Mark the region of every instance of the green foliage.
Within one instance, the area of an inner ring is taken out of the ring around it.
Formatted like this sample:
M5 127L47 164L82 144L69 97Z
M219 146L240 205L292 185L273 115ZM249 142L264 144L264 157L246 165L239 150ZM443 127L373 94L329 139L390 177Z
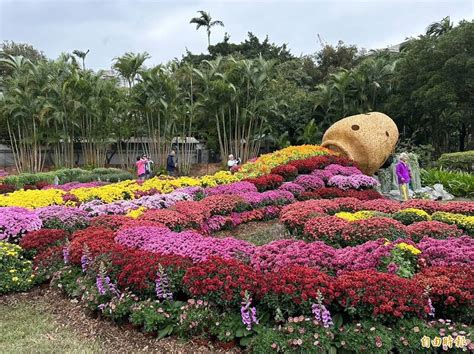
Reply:
M464 172L447 171L442 169L431 169L427 170L421 170L421 177L423 185L431 186L438 183L442 184L447 191L455 196L459 197L470 198L474 197L474 176L472 173Z
M47 182L52 185L56 176L59 178L59 184L63 184L73 182L81 182L83 183L95 181L116 182L135 178L133 174L129 172L114 168L99 168L91 170L85 170L77 168L71 169L62 169L54 171L41 173L25 173L18 175L9 175L3 179L3 183L13 185L18 188L22 188L26 185L35 185L39 182Z
M180 308L185 304L179 301L170 302L166 301L162 303L157 301L145 300L134 305L131 310L130 322L135 325L141 326L145 332L157 332L159 338L171 335L178 323L178 317L180 312Z
M17 245L0 241L0 294L3 294L11 292L25 291L32 287L34 280L32 265L31 261L24 259L23 255L23 251L21 247Z
M457 170L470 172L474 172L474 150L469 150L471 151L467 151L452 153L446 153L441 155L436 164L441 168L449 170Z

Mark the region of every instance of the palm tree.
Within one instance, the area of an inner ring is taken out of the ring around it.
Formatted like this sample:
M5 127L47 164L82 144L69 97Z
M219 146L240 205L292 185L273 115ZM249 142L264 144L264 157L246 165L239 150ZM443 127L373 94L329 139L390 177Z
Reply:
M143 65L144 61L150 58L149 54L147 52L135 54L137 53L128 52L120 57L114 58L115 62L112 67L117 70L128 83L130 89Z
M432 23L427 28L426 33L429 37L430 36L438 37L448 32L453 28L453 24L450 20L449 16L444 17L441 21Z
M223 22L218 20L212 21L212 17L211 17L210 13L201 10L197 12L201 14L201 16L199 17L195 17L190 20L190 24L196 24L196 30L197 30L202 27L206 27L208 39L208 48L210 45L210 43L211 27L217 26L216 25L224 27L224 23Z
M85 59L87 55L90 51L89 49L85 52L79 50L75 50L74 49L73 54L77 56L77 57L82 59L82 62L83 70L85 70Z

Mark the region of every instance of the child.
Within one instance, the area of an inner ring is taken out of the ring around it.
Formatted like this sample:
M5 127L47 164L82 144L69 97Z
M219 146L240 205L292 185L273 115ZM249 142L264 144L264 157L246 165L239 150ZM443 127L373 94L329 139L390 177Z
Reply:
M400 160L396 165L396 172L398 184L399 184L400 194L404 201L409 200L409 184L411 180L411 172L409 168L408 163L409 158L406 152L401 153L399 158Z

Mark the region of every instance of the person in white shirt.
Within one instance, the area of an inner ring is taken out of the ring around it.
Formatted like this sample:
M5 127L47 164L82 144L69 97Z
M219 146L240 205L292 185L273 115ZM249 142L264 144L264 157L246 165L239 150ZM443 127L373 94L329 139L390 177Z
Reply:
M233 156L232 154L228 156L228 159L227 166L229 170L233 169L231 168L240 164L240 159L235 159L234 154Z

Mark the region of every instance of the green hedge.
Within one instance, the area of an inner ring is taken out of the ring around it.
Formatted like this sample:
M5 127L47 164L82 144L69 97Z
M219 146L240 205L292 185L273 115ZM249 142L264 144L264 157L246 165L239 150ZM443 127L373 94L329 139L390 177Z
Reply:
M51 184L53 183L56 176L59 178L59 184L63 184L71 182L81 182L85 183L99 180L109 182L116 182L134 178L133 174L127 171L114 168L98 168L91 170L86 170L78 168L74 168L72 169L62 169L54 171L34 174L26 173L18 175L11 175L4 178L2 183L6 184L13 185L17 188L22 188L26 185L35 185L39 182L47 182Z
M441 183L447 191L457 197L472 198L474 197L474 176L472 173L455 171L449 171L437 169L432 169L428 170L421 170L421 177L423 185L431 186L438 183Z
M470 150L470 151L451 153L442 154L440 158L438 159L437 164L439 167L450 170L470 171L474 171L474 150Z

